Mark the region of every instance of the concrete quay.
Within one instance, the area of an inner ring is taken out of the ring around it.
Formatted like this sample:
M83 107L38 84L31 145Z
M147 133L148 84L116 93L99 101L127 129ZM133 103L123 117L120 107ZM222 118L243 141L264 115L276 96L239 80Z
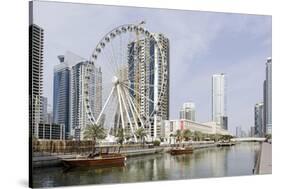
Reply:
M258 162L257 167L256 173L259 174L272 174L272 144L265 142L263 143L262 143L260 155Z
M36 156L32 158L33 167L37 168L41 167L45 167L60 166L62 163L62 159L70 159L74 158L79 154L63 154L61 155L54 155L40 156ZM143 155L155 154L156 153L161 153L164 151L164 147L156 147L154 148L131 150L122 151L122 154L124 154L128 157Z

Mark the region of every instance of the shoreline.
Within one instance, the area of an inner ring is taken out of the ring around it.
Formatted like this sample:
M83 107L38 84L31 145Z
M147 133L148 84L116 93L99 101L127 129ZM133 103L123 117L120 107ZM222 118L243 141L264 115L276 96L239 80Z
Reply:
M272 174L272 145L271 143L263 142L261 145L261 147L257 161L255 166L253 170L253 173L256 174Z
M45 155L37 156L33 157L32 161L33 165L32 164L33 168L57 167L63 166L62 165L62 159L69 159L74 158L78 155L76 154L60 154L62 155L56 154L52 154L54 155ZM122 153L128 157L143 156L147 155L163 153L167 153L171 148L175 147L175 145L170 145L166 146L155 146L150 148L146 148L134 149L132 150L128 149L120 152ZM192 144L194 150L206 148L217 147L217 143L213 142L198 142ZM187 144L182 144L179 146L186 146L189 144L185 143ZM116 148L115 146L111 146L110 148Z

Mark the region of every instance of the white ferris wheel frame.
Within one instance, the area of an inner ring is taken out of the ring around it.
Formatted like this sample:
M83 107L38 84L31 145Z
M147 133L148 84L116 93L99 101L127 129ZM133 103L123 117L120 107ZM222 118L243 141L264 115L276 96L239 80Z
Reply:
M91 124L95 125L99 124L102 115L111 97L112 97L115 92L117 95L123 131L125 131L125 124L123 112L125 111L127 117L129 122L131 133L135 141L137 140L134 129L131 118L134 122L138 127L137 120L141 121L140 122L140 126L145 129L145 124L151 124L150 123L150 117L154 116L153 117L154 121L154 140L156 136L157 119L158 111L164 96L164 93L167 88L167 78L168 73L167 72L167 61L165 61L163 49L161 45L154 35L146 29L139 24L127 24L116 27L110 31L100 40L91 56L86 68L85 84L84 91L84 103L86 110L87 117ZM93 115L90 104L90 100L88 88L89 85L90 75L92 71L91 66L94 65L98 58L99 54L105 46L113 40L117 36L127 32L135 32L137 36L139 33L155 41L158 51L159 50L163 68L163 70L161 86L158 86L158 62L154 62L154 68L155 78L156 85L154 82L154 101L134 90L136 92L144 96L148 100L154 104L154 108L151 114L146 120L142 119L140 114L137 110L136 106L133 102L133 100L128 91L133 89L123 83L119 83L118 78L113 78L113 86L105 102L99 115L96 119ZM161 87L160 96L158 98L158 93L159 87ZM128 108L132 114L132 119L129 115ZM151 125L149 125L150 129Z

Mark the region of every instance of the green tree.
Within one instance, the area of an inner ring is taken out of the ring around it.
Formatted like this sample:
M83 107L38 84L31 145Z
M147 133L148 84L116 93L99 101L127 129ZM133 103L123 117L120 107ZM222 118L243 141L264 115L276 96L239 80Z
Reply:
M270 139L272 139L272 135L270 134L266 134L265 137L267 140Z
M209 136L210 140L212 140L216 142L217 141L217 137L216 134L210 134Z
M179 146L183 139L183 132L180 130L176 130L176 132L174 136L176 138L176 142L180 144L177 146Z
M222 139L226 141L231 141L229 140L233 138L233 136L229 135L224 135L223 134Z
M154 142L153 140L153 145L156 146L160 146L160 142L161 143L159 140L155 140Z
M132 137L132 135L128 133L126 133L125 136L126 141L130 140Z
M106 131L102 126L95 124L91 124L87 125L85 129L83 135L84 133L84 139L88 139L92 140L92 150L94 154L95 151L95 147L97 139L98 140L105 139L107 135L106 136Z
M123 146L124 141L125 139L124 132L123 128L119 128L117 132L117 136L116 134L117 139L117 143L120 144L119 148L118 153L120 153L120 151Z
M196 141L201 141L203 138L203 133L199 131L195 131L194 133L194 137Z
M185 140L186 141L190 140L191 139L193 134L192 133L189 129L185 129L183 132L183 137Z
M138 128L135 132L136 137L139 139L140 139L140 140L143 144L144 145L145 140L144 140L147 135L147 133L144 128L140 127L142 128Z
M125 139L124 134L123 128L119 128L116 135L117 139L117 143L121 145L123 144Z

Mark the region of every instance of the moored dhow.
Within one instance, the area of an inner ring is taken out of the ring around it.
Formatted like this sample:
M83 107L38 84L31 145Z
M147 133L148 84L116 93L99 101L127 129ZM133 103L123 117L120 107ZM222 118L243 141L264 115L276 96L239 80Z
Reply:
M170 150L170 154L173 155L188 154L193 153L193 148L191 147L186 147L184 148L175 148Z
M75 158L69 159L63 159L62 161L64 166L67 167L74 167L95 166L99 167L102 166L114 166L116 165L121 166L125 165L126 158L127 157L121 154L115 153L113 154L103 154L96 156L79 156Z
M233 142L220 142L216 145L219 147L230 146L232 146L236 144Z

